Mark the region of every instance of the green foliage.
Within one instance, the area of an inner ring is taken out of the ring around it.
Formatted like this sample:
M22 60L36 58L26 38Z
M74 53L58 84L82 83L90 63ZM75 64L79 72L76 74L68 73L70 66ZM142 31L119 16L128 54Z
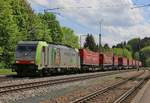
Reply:
M44 23L44 22L39 16L35 15L33 15L34 17L33 16L34 20L33 19L32 24L29 30L29 32L27 36L27 40L31 41L38 40L50 42L52 41L50 33L50 30L49 30L47 25L45 24Z
M92 51L98 51L98 49L93 36L92 37L92 33L91 35L89 34L88 34L85 41L84 46L84 48L86 48Z
M136 60L140 60L140 57L139 52L135 52L137 53L134 53L134 57Z
M100 46L100 51L103 52L110 54L112 53L112 50L107 43L105 44L103 45L105 46Z
M148 46L146 47L141 50L140 51L140 55L141 59L146 67L147 65L147 64L146 60L150 58L150 46Z
M78 37L74 34L73 30L66 28L61 28L59 21L56 20L56 16L50 13L46 12L43 14L36 14L32 9L29 3L25 0L1 0L0 3L0 68L8 68L14 61L14 54L16 45L18 41L29 40L38 40L50 42L61 43L67 44L73 47L79 48L78 40Z
M146 47L150 46L150 37L145 37L144 39L136 38L129 40L127 44L125 45L126 44L122 42L122 43L116 45L118 46L112 46L115 47L125 48L128 49L131 53L132 51L132 56L134 59L141 60L145 66L146 64L146 59L144 51L145 53L145 47L148 48Z
M147 60L146 58L146 66L150 67L150 56Z
M7 75L16 74L16 72L12 72L11 69L1 69L0 67L0 75Z
M33 15L33 11L32 10L25 0L9 0L11 1L10 6L11 4L12 14L13 18L17 26L20 33L17 37L18 39L22 40L26 40L27 36L26 38L27 34L29 34L28 29L30 23L29 22L30 17L29 14L32 15Z
M114 47L119 48L124 48L126 46L126 42L122 42L118 44Z
M17 43L17 38L19 34L19 32L16 24L13 18L13 12L11 8L10 3L11 3L10 0L9 1L1 0L0 5L0 39L1 55L2 57L0 58L1 60L0 59L1 63L3 61L5 65L3 66L7 66L11 64L10 63L13 61L13 52L15 47L16 41Z
M43 25L43 22L39 16L35 14L30 6L27 2L28 1L22 0L12 0L11 3L12 8L13 12L14 19L17 25L20 32L20 39L18 40L38 40L51 41L51 39L50 35L45 35L49 33L47 25L46 28L44 23Z
M123 48L116 48L112 49L114 50L114 55L121 56L128 58L132 58L132 53L125 48L121 49Z
M139 52L140 46L140 38L133 38L135 39L131 39L130 42L129 40L127 44L131 46L133 53L137 52L138 50Z
M43 14L40 13L38 16L43 20L44 26L45 24L48 28L46 29L49 29L49 33L46 35L50 35L52 39L53 42L57 43L61 43L62 41L63 34L61 28L60 24L59 23L56 19L56 16L50 13L46 12Z
M62 31L63 35L62 42L64 44L66 44L74 48L79 48L79 42L78 35L77 37L72 29L66 27L62 27Z
M140 48L143 48L147 46L150 46L150 37L146 37L140 41Z
M132 51L132 49L131 45L126 45L125 48L130 51Z
M110 49L109 45L108 44L104 44L104 49L108 49L106 50Z

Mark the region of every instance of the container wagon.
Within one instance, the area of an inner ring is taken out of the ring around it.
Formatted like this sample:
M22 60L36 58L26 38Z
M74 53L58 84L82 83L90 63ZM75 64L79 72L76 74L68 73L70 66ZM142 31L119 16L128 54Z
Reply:
M118 60L118 68L120 69L124 69L128 68L128 65L127 58L123 57L119 57Z
M113 69L118 69L118 56L113 56Z
M103 53L104 54L100 54L100 57L102 61L100 61L100 62L102 66L103 71L104 70L108 69L112 69L113 65L113 56L112 55L108 55Z
M81 49L79 50L80 52L80 59L81 67L83 71L94 70L100 69L99 68L99 62L100 64L99 59L99 53L90 51L85 49Z
M143 62L139 61L139 67L142 67L142 63Z
M133 60L131 59L127 59L128 61L128 68L131 69L133 68Z
M136 62L133 58L133 68L136 68Z
M139 61L137 60L135 60L135 67L138 68L139 68Z

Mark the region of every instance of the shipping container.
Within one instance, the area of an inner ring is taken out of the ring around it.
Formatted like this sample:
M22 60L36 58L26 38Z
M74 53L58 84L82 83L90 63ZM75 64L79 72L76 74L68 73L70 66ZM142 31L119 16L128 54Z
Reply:
M135 60L136 67L139 67L139 61L137 60Z
M99 59L100 61L99 57L99 53L90 51L85 49L80 49L80 58L82 67L84 65L98 66L99 66Z
M128 65L127 60L128 59L124 57L120 57L118 58L118 62L119 64L117 65L122 66L127 66Z
M139 61L139 66L142 67L142 63L143 62Z
M136 66L136 62L133 58L133 66L135 67Z
M133 66L133 60L132 59L128 59L128 66Z
M113 65L116 66L117 65L118 67L118 57L117 56L113 56Z
M112 66L113 64L113 56L112 55L100 54L102 58L103 61L102 62L103 66Z

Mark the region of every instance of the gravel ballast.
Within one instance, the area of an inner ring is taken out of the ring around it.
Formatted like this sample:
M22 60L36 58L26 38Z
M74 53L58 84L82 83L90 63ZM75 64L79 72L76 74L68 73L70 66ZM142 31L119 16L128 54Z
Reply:
M67 102L75 99L80 97L84 95L86 95L92 91L97 89L104 88L104 87L114 83L128 77L132 76L138 72L135 71L133 71L129 73L126 72L126 73L117 74L109 76L95 78L87 80L81 81L76 81L76 82L60 84L47 87L36 88L24 91L20 91L13 93L11 93L0 96L0 101L3 103L67 103ZM48 78L44 78L44 79L48 79L49 77ZM57 78L56 77L53 77L53 78ZM43 78L39 78L42 79L43 81ZM24 81L20 81L23 82L24 84ZM2 84L4 85L8 84L6 83L7 84ZM57 77L58 78L60 78L61 77Z

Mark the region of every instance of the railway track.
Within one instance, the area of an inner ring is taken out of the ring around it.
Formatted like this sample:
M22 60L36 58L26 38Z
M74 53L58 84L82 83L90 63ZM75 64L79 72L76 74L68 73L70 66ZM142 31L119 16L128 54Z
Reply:
M15 76L17 75L0 75L0 81L2 82L9 81L18 80L20 79Z
M68 77L60 79L45 80L41 81L31 82L27 83L23 83L19 84L11 85L0 86L0 95L2 95L2 94L16 91L21 90L29 89L45 86L54 85L64 83L76 81L88 79L99 77L108 76L108 75L112 75L125 72L129 72L127 71L123 71L119 72L119 71L117 72L111 72L94 74L92 75L93 74L82 76L72 77Z
M139 81L141 82L138 83L133 87L123 94L117 99L112 103L125 103L123 102L127 103L126 100L128 97L129 99L129 95L130 96L139 88L146 83L147 79L149 76L150 75L146 76Z
M103 89L98 90L90 94L75 100L70 102L71 103L93 103L91 102L97 103L97 101L98 100L100 100L104 98L99 98L101 97L112 96L107 92L114 93L116 92L109 92L116 88L119 89L117 90L122 90L119 88L116 87L118 87L125 84L126 83L131 80L140 76L144 74L146 72L143 72L139 74L130 78L124 80L114 84L110 86L106 87ZM146 77L143 79L136 85L128 91L122 94L121 97L119 94L120 98L116 98L118 99L114 101L114 103L121 103L121 101L124 101L126 97L128 97L130 93L140 86L143 82L144 80L145 82ZM105 100L103 101L99 101L98 103L110 103L110 102L106 102ZM113 103L112 101L111 101L112 103ZM107 93L109 94L106 94ZM104 95L106 96L103 96Z

